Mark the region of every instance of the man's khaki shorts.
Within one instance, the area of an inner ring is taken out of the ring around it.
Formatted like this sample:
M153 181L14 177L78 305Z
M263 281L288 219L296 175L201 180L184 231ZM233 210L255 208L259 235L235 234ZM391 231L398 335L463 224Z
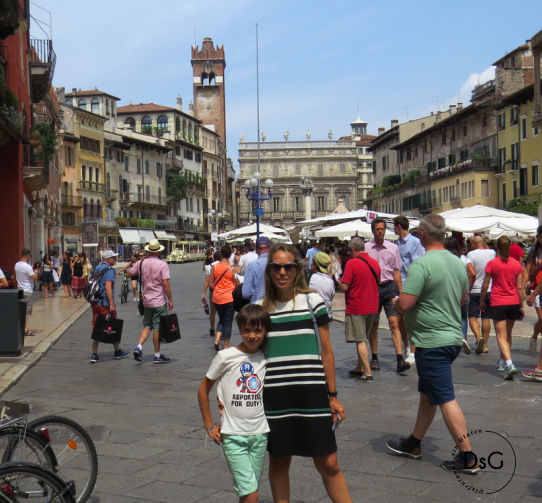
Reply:
M366 341L372 326L378 316L377 312L372 314L358 315L346 314L345 319L345 326L346 342L362 342Z

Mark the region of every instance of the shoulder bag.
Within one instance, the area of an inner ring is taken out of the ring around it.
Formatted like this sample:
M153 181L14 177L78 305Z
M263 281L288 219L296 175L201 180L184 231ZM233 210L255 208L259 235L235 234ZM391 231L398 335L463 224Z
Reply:
M145 259L142 259L138 276L139 276L138 280L139 286L139 295L138 310L140 315L144 315L144 311L145 309L143 304L142 289L142 265Z
M378 287L380 284L380 283L376 274L373 268L372 268L367 260L358 255L359 256L355 257L363 261L369 268L374 278L377 285Z

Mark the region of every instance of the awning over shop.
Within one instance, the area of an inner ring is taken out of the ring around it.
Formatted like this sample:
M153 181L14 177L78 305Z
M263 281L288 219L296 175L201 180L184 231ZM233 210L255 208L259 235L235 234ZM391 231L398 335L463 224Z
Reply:
M136 229L124 229L120 228L119 230L121 237L122 240L124 244L140 244L141 242L139 231Z
M175 242L177 239L175 235L170 233L168 233L165 231L155 230L154 233L157 239L160 240L171 241Z
M140 243L148 243L156 238L153 231L151 230L145 230L139 229L140 241Z

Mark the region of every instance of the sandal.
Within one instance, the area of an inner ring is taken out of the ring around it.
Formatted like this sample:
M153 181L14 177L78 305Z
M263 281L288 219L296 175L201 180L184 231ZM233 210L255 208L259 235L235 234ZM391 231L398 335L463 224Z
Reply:
M29 330L26 330L24 334L26 336L34 336L36 335L33 331Z
M220 351L220 342L216 342L215 340L214 345L215 351L218 351L216 352Z

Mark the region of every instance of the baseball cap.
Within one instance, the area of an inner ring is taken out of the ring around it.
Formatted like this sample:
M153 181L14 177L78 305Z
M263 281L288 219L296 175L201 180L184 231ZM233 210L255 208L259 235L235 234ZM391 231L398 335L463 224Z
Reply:
M107 250L102 253L102 259L107 259L115 257L119 256L118 255L118 253L116 253L111 250Z
M271 242L269 238L268 237L260 236L256 241L256 247L259 248L263 245L270 247L271 246Z
M330 256L323 252L319 252L314 256L313 260L320 271L324 273L329 273L330 269L330 264L331 260Z

